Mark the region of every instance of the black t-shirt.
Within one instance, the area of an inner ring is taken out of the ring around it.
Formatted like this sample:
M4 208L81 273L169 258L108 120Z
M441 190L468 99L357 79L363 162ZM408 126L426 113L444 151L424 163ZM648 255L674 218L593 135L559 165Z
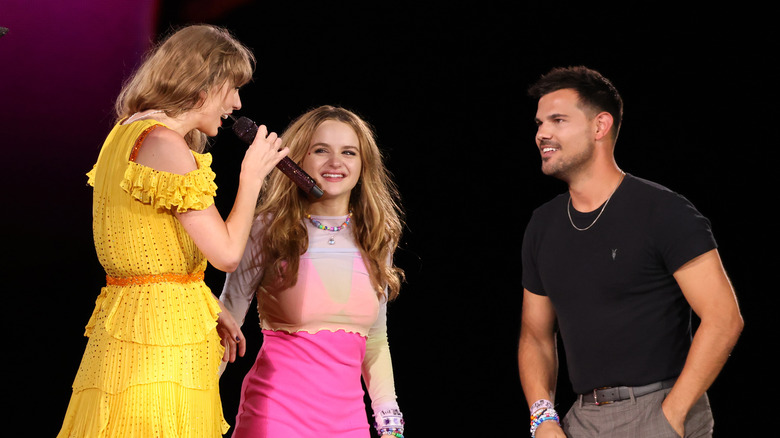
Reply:
M523 286L531 292L549 297L555 309L564 346L571 382L576 393L586 393L597 387L626 385L635 386L676 377L682 369L691 341L691 310L672 274L685 263L717 246L708 222L685 197L653 182L626 175L596 223L585 232L574 229L567 214L568 193L562 194L535 210L526 230L523 243ZM579 228L588 227L602 208L589 213L580 213L571 208L572 219Z

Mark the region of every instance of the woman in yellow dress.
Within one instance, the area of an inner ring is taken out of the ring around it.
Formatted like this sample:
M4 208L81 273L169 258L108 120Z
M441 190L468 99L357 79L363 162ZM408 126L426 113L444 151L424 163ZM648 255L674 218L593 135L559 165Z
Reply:
M252 224L254 208L265 177L288 152L278 137L261 126L243 161L235 204L224 221L213 203L216 192L210 154L202 152L207 136L216 136L222 120L241 107L237 88L251 80L254 58L251 52L222 28L198 24L180 29L155 48L125 85L116 103L118 122L105 141L87 182L93 187L93 233L97 255L106 273L106 286L102 289L84 334L90 338L73 385L73 392L59 437L219 437L227 431L219 396L218 371L221 360L234 360L236 354L243 355L244 338L239 327L202 280L207 263L230 273L240 263Z

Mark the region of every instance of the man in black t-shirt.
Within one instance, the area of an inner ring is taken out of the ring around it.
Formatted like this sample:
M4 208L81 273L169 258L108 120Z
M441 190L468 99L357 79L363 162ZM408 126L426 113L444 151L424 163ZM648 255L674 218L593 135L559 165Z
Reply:
M537 437L572 437L711 436L713 423L705 391L716 378L741 332L743 323L734 293L722 265L709 223L687 199L655 183L625 174L614 160L614 149L622 117L622 100L613 85L599 73L584 67L553 69L528 90L538 101L536 142L542 158L542 172L567 182L569 190L535 210L523 239L523 278L524 294L518 359L522 386L531 411L532 433ZM556 332L560 328L571 381L580 397L561 422L553 406L557 373ZM691 308L702 321L694 335L691 331Z

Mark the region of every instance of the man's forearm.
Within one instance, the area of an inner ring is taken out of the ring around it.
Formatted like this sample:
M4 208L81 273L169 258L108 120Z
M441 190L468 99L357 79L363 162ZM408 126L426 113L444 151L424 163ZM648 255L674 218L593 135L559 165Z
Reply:
M676 383L664 402L664 412L671 423L677 421L682 423L693 405L706 392L722 369L740 335L743 326L741 317L738 314L715 320L707 319L702 321L695 335L684 367Z

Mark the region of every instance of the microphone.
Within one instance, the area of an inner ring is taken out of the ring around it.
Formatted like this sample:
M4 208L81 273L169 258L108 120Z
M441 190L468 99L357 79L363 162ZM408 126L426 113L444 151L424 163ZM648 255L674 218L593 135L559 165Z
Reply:
M320 198L324 193L322 189L317 186L315 181L302 169L293 161L286 156L275 166L280 170L306 193L316 198ZM233 125L232 129L239 138L248 144L252 143L258 131L258 127L253 121L246 117L240 117Z
M0 37L4 36L8 31L9 29L6 27L4 27L0 26Z

